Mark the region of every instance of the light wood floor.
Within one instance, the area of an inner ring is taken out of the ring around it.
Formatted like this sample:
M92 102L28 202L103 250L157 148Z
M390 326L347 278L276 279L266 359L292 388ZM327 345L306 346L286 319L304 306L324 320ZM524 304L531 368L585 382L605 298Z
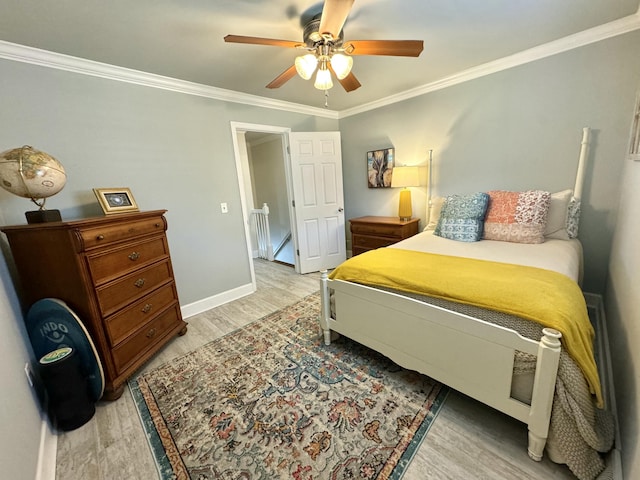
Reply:
M509 479L569 479L574 478L565 466L557 465L545 459L539 463L530 460L526 452L527 432L525 425L461 394L451 391L444 405L404 476L403 480L444 479ZM77 430L59 434L56 479L61 480L152 480L159 477L128 387L122 397L115 402L99 402L92 420ZM172 341L146 365L144 369L152 369L176 357L187 353L210 341L318 290L318 274L297 275L291 267L256 259L255 264L259 291L251 295L187 319L189 326L187 334Z

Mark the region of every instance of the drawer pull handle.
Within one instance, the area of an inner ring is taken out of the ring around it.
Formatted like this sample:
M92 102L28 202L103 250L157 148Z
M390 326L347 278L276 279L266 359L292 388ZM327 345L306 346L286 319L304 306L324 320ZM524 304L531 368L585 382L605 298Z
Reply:
M153 328L151 329L150 329L146 335L147 338L152 338L155 334L157 329Z
M137 288L141 288L143 287L145 283L145 279L144 278L140 278L134 282L134 284Z
M154 225L157 229L158 227L159 229L160 225L159 223L155 223Z
M140 253L133 251L129 256L128 254L128 258L132 261L136 261L135 260L139 259L140 255Z
M105 236L104 238L104 235L101 234L97 236L96 239L99 240L104 240Z
M148 313L152 308L152 304L145 304L145 306L140 310L144 313Z

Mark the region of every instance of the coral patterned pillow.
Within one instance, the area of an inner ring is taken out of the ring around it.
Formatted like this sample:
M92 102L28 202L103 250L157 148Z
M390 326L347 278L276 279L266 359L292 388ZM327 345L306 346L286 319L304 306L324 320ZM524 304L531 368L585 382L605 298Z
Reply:
M520 192L500 191L492 191L488 192L490 198L484 228L484 239L505 241L509 242L534 244L544 242L544 235L551 198L550 192L536 190Z

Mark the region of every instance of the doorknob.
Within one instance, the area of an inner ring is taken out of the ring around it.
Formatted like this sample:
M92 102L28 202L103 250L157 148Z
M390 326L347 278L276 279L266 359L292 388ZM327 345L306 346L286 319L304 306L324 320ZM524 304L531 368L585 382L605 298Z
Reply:
M338 210L338 212L343 212L344 210L341 206Z

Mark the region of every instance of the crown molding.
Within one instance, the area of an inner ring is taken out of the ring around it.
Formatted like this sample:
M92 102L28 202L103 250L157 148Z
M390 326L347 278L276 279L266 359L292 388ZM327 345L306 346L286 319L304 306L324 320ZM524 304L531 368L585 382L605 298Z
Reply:
M356 107L340 111L330 110L266 98L177 79L89 60L8 42L0 40L0 58L102 78L219 100L333 119L344 118L396 103L511 68L640 29L640 8L636 13L608 23L490 62L472 68L404 92Z
M145 72L107 64L26 46L0 40L0 58L35 65L91 76L187 94L225 101L309 115L334 119L338 118L338 111L324 109L247 94Z
M340 111L338 115L340 119L386 106L475 79L577 48L604 40L640 29L640 9L636 13L608 23L535 47L525 50L509 56L468 69L413 89L353 108Z

